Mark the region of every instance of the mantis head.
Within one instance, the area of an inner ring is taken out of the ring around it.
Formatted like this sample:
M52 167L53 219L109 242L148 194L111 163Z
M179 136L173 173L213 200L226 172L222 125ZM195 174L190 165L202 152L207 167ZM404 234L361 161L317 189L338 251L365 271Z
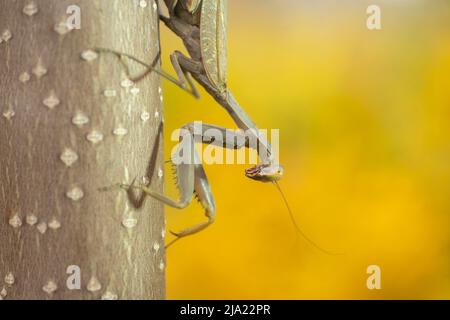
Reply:
M278 164L262 164L245 170L245 175L249 178L257 181L264 182L276 182L282 178L284 173L284 170L282 166Z

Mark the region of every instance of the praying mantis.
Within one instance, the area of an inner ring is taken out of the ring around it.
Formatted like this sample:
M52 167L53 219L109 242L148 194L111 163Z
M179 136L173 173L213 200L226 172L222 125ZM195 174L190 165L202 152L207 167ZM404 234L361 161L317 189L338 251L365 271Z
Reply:
M147 72L135 79L141 78L146 74L153 71L158 73L195 97L200 97L192 78L204 88L228 113L240 130L233 130L214 125L203 125L200 133L194 130L194 123L188 123L183 128L180 140L186 137L186 131L190 138L190 162L177 164L175 168L180 194L179 200L175 200L155 191L144 185L140 186L121 184L122 188L126 189L135 188L171 207L182 209L189 205L195 195L204 209L207 221L198 224L179 232L171 232L177 238L169 243L166 248L182 238L202 231L214 222L216 211L215 201L203 166L198 160L198 156L194 147L194 140L225 148L239 149L244 147L256 149L262 163L245 170L245 176L256 181L274 183L280 192L287 207L295 227L300 234L313 246L327 253L306 236L296 224L287 201L277 182L283 177L284 171L283 167L275 161L271 146L265 138L259 134L258 128L246 112L238 103L228 88L227 83L227 0L164 0L169 12L169 17L160 14L160 20L173 32L181 38L189 54L189 57L178 51L171 53L170 59L178 78L174 78L166 73L150 66L136 58L129 55L106 49L98 49L98 51L113 53L120 57L125 56L147 67ZM206 133L210 128L222 133L223 139L217 139L211 140ZM254 139L258 142L257 146L253 146L249 143L249 139Z

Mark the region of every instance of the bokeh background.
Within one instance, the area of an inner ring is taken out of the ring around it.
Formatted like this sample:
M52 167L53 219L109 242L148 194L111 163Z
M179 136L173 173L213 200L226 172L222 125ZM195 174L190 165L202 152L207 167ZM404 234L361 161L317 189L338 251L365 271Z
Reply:
M274 186L255 182L244 177L245 166L215 165L206 167L217 205L217 222L202 233L179 242L167 252L167 294L169 299L347 299L450 298L450 125L450 2L446 0L355 0L351 1L309 0L229 0L229 87L260 128L279 128L281 137L281 160L287 173L280 184L289 200L298 223L311 238L329 251L346 253L341 256L325 255L297 237L281 198ZM168 82L164 82L166 158L175 144L170 138L172 131L188 122L196 120L236 128L229 117L205 92L198 102ZM188 209L181 211L168 208L168 229L178 230L204 220L202 208L195 202ZM162 26L163 67L173 73L168 58L170 51L183 48L181 42ZM382 10L382 31L369 31L366 26L368 4L378 4ZM366 289L366 267L373 264L380 265L382 273L382 290ZM171 177L167 177L167 193L177 196Z

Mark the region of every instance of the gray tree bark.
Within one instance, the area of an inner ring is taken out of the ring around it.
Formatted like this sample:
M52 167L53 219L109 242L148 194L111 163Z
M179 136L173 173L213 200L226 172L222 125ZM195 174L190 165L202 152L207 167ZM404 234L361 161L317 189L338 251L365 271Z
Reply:
M121 182L130 183L136 177L147 182L158 191L163 190L162 123L160 78L153 73L138 83L128 81L122 63L113 55L97 55L88 49L95 47L110 48L141 57L150 64L157 58L159 49L158 18L154 1L87 0L0 0L0 295L1 299L165 299L164 207L154 200L135 199L119 188L101 189ZM67 29L68 7L74 4L81 8L81 29ZM77 268L81 271L81 288L77 289ZM138 67L130 64L130 72L138 73Z

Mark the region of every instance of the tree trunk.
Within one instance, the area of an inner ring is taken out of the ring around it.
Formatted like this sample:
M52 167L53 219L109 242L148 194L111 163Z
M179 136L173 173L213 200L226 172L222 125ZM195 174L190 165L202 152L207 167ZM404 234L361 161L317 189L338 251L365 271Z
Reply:
M158 18L154 1L88 0L0 0L0 160L0 299L165 299L164 217L163 206L154 200L140 201L120 188L101 189L122 182L131 183L136 176L139 181L147 180L155 190L163 191L162 123L160 78L152 73L137 84L127 80L125 69L116 56L104 54L97 55L88 49L95 47L110 48L137 56L151 64L158 56L159 46ZM81 29L69 29L67 19L76 27L76 7L69 7L75 3L81 10ZM143 71L130 63L130 74ZM78 290L78 270L82 276Z

